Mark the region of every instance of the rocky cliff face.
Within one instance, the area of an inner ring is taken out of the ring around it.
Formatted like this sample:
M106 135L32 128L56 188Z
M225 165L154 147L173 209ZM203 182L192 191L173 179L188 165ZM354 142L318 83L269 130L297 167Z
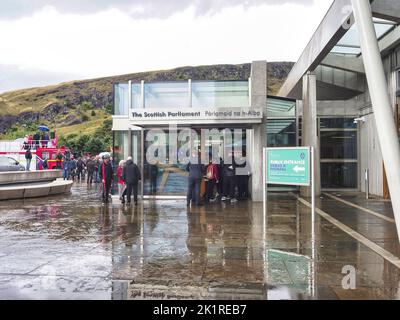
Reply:
M75 125L85 120L81 109L88 110L105 109L112 104L113 90L113 84L117 82L134 81L170 81L191 79L196 80L244 80L250 77L251 64L242 64L240 65L217 65L193 67L183 67L171 70L136 73L103 78L69 82L52 86L19 90L4 93L0 95L0 134L5 133L13 127L25 124L49 124L54 127ZM275 94L286 78L293 65L291 62L277 62L268 64L268 94Z

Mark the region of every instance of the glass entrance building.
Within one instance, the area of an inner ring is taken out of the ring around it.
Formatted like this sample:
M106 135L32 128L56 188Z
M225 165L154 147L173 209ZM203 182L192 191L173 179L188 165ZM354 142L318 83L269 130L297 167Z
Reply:
M187 181L186 162L180 162L182 149L188 141L178 137L189 129L191 133L191 144L200 150L202 158L209 156L214 152L219 160L225 161L230 152L238 152L250 174L249 187L253 200L260 201L262 196L262 147L302 146L302 105L295 99L267 96L266 87L266 61L253 62L250 79L238 81L198 81L194 80L167 82L137 82L115 83L114 94L113 131L115 164L131 155L139 166L143 176L141 188L142 196L171 198L185 196L187 189ZM319 131L321 183L322 189L337 190L359 190L358 141L358 127L352 115L322 115L317 118ZM160 160L154 160L152 156L155 143L164 157ZM211 133L217 133L217 138Z

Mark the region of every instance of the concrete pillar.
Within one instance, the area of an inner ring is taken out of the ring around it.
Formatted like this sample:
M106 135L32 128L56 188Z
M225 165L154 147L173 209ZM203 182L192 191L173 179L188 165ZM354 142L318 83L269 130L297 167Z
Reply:
M315 195L318 196L321 194L320 162L320 154L318 130L317 113L316 77L316 74L308 72L303 78L303 106L302 129L302 142L303 146L310 146L314 147L315 175ZM311 187L301 187L301 195L305 197L311 197Z
M397 229L398 236L400 236L400 149L397 130L393 118L393 111L391 106L387 83L378 42L374 26L370 2L366 0L352 0L355 22L358 28L362 54L371 100L375 118L376 125L388 182Z
M264 112L262 124L253 125L253 137L252 145L253 149L248 152L252 151L251 160L252 177L251 181L252 191L252 197L253 201L261 202L263 199L263 183L262 170L263 148L267 146L266 120L267 118L266 112L267 94L267 61L256 61L252 63L251 72L251 108L261 108Z

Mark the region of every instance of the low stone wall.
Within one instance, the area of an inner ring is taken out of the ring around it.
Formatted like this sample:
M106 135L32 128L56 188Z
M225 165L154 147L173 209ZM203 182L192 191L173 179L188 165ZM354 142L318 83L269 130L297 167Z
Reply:
M69 180L63 180L60 179L50 182L37 183L33 184L17 184L4 186L0 186L0 200L4 200L21 199L27 198L42 197L66 193L69 193L74 182Z
M32 171L10 172L0 172L0 185L8 185L24 183L36 182L53 181L63 176L62 170L41 170L39 171Z

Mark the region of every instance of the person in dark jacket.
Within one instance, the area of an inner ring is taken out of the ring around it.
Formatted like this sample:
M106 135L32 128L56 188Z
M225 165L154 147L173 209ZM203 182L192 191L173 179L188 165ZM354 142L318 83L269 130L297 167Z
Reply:
M230 163L226 163L224 164L223 173L224 180L222 201L226 201L230 200L232 202L238 202L235 198L236 179L235 170L235 161L234 163L233 155L230 155L231 159Z
M250 198L248 185L250 176L251 175L250 170L247 164L246 153L243 153L243 154L240 158L239 157L237 163L235 159L236 167L238 170L236 180L238 191L238 199L245 200L249 198L249 196Z
M41 144L43 148L47 148L47 147L49 140L49 136L46 132L42 134L41 140Z
M56 156L56 168L58 169L62 169L63 154L62 154L60 149L59 149Z
M92 184L93 180L93 176L95 168L95 162L93 157L92 157L88 159L86 163L87 173L87 182L88 184Z
M94 176L95 183L99 183L100 182L99 173L100 168L101 164L100 157L98 156L96 156L94 160L94 172L93 176Z
M154 195L157 193L157 183L158 173L158 169L157 162L156 164L150 165L150 186L151 194Z
M204 170L204 166L200 162L200 156L198 152L194 151L185 170L189 172L188 181L187 205L189 207L192 201L195 205L200 205L200 193L201 183L203 176Z
M32 155L30 146L29 146L25 153L26 165L26 171L30 171L30 166L32 158Z
M220 156L219 163L217 166L218 168L218 172L219 178L217 184L217 193L218 191L217 199L220 200L222 199L223 195L224 178L223 180L224 162L223 160Z
M103 160L99 168L99 176L101 180L102 184L102 199L103 203L108 203L111 187L113 179L113 172L112 167L110 161L110 156L108 155L103 155Z
M39 133L35 133L33 136L33 144L35 149L37 149L39 147L40 139L40 135Z
M131 198L132 192L133 190L134 202L136 206L138 202L138 183L141 179L141 176L140 171L137 165L133 162L132 157L128 157L124 167L123 169L122 178L126 185L127 204L129 205L131 202ZM122 203L125 203L125 191L122 197Z
M79 157L76 164L77 164L76 172L77 180L81 181L83 178L83 171L85 167L85 164L82 158L80 157Z
M42 165L43 166L43 170L48 170L48 160L49 159L45 158Z

